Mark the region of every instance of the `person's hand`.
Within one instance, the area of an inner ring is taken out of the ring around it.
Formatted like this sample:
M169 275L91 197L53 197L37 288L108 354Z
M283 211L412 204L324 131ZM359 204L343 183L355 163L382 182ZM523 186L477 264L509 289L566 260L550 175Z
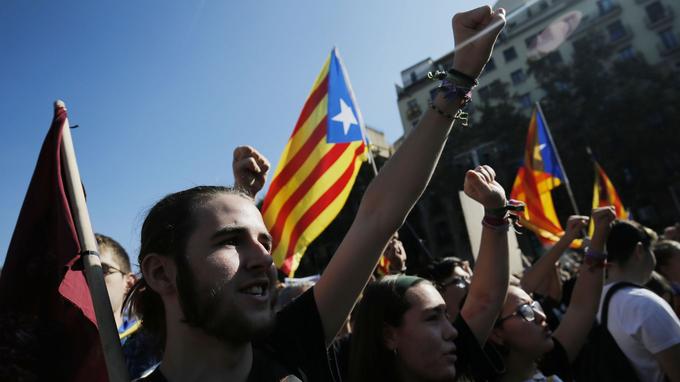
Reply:
M604 207L600 207L593 210L591 214L595 230L596 231L603 231L607 232L610 227L612 222L616 219L616 215L615 210L613 206L608 206Z
M469 11L456 14L452 20L452 26L455 44L455 52L453 65L453 69L461 72L473 78L477 78L490 57L493 47L498 36L505 25L505 11L502 7L493 12L491 7L487 5Z
M466 195L483 205L487 209L493 209L505 207L507 199L505 195L505 191L499 183L495 181L495 172L490 166L484 165L478 167L473 170L468 170L465 177L464 186L464 191Z
M235 186L244 190L253 198L261 190L265 183L270 164L266 157L261 154L251 146L239 146L234 151L232 164L235 181Z
M407 258L405 250L402 243L399 239L395 234L390 240L387 245L383 253L385 257L389 262L389 270L390 274L394 274L403 273L406 269L406 260Z
M589 218L587 216L573 215L568 218L566 225L565 236L572 239L572 240L577 238L588 223Z

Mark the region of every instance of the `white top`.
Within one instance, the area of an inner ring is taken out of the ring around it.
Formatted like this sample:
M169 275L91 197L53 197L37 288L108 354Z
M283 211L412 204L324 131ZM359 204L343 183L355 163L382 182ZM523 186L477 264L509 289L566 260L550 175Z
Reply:
M653 355L680 343L680 322L668 303L652 292L643 288L633 288L627 287L616 292L611 299L609 307L608 329L623 352L631 362L641 381L656 381L663 382L665 376ZM601 315L602 302L612 283L604 286L597 318L599 323Z

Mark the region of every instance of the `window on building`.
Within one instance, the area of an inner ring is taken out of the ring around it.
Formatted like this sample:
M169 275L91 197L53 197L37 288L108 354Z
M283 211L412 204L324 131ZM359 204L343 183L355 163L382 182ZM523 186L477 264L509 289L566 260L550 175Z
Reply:
M511 78L513 85L517 85L522 83L526 80L526 76L523 70L519 69L514 71L511 74Z
M618 20L613 23L607 26L608 33L611 41L613 42L618 40L624 37L626 33L625 29L623 25L620 20Z
M619 51L617 55L619 59L619 60L624 61L630 60L635 58L636 56L635 50L631 46L627 46Z
M668 29L659 33L659 35L666 49L672 49L677 48L680 44L677 35L674 34L672 29Z
M663 6L659 1L656 1L646 6L646 12L649 19L649 21L653 23L661 19L665 16L665 10Z
M520 106L523 108L530 108L532 107L532 103L531 94L529 93L527 93L520 96L519 99Z
M513 48L515 47L511 47L503 51L503 54L506 62L509 62L517 58L517 54L515 49Z
M537 38L537 34L535 34L525 39L525 44L528 49L532 49L535 48Z
M415 72L411 72L410 75L411 82L414 83L417 81L417 76Z
M493 57L492 56L485 66L483 70L483 74L486 73L490 72L496 69L496 67L495 62Z
M597 4L600 14L603 15L607 13L613 9L614 7L614 1L612 0L598 0Z
M540 6L540 10L542 11L547 9L548 8L548 4L547 1L541 1Z
M484 102L485 102L489 99L490 93L490 91L489 86L484 86L480 88L479 87L478 94L480 99Z

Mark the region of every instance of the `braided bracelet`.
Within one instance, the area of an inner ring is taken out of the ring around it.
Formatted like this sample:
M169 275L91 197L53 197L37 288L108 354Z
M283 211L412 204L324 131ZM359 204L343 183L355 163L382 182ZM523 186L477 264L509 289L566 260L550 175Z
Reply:
M469 115L467 112L463 112L462 109L458 109L454 115L437 107L433 102L430 102L430 108L435 111L442 116L450 120L461 120L463 128L468 126L468 119Z

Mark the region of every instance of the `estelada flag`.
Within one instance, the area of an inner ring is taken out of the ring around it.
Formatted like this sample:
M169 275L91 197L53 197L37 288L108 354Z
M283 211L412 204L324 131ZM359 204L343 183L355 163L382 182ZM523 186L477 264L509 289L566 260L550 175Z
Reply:
M556 150L549 139L544 119L537 107L532 114L528 131L523 164L519 170L511 192L511 198L522 201L526 204L524 214L520 219L521 223L536 234L543 243L549 243L557 241L563 232L554 207L551 190L562 184L565 178L557 157Z
M5 365L12 365L10 369L0 371L1 380L75 381L108 381L107 371L98 332L91 298L83 271L78 269L80 246L65 187L61 151L63 129L69 128L66 110L57 106L52 124L43 144L11 241L0 279L0 351Z
M293 275L307 247L334 219L345 204L367 151L363 131L363 121L347 75L335 47L319 74L305 103L299 118L278 163L272 182L264 200L262 210L264 221L273 238L274 247L272 253L275 264L284 274Z
M593 190L593 197L592 208L594 209L599 207L612 206L614 207L616 216L619 219L628 219L628 214L613 184L603 169L597 161L593 160L595 171L595 178ZM589 226L589 235L592 237L594 230L592 219Z

